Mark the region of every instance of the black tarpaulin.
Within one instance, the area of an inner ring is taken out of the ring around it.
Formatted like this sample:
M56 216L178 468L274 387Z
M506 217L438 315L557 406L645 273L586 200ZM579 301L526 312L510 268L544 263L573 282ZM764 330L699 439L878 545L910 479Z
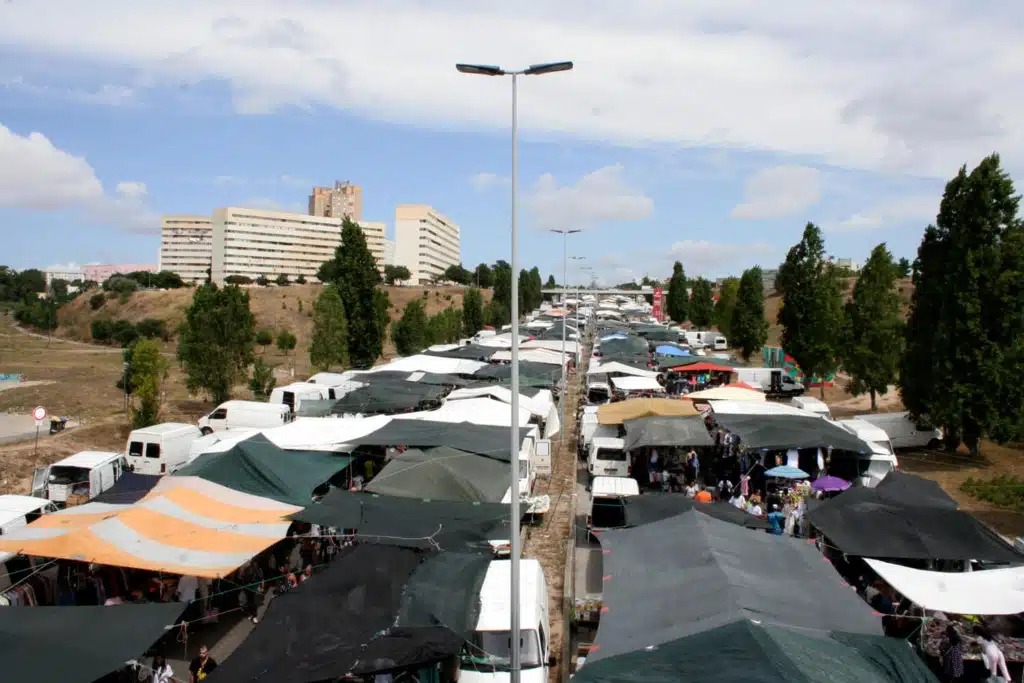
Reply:
M955 500L947 494L937 482L913 475L894 471L887 474L875 488L878 495L893 501L923 507L936 507L952 509L956 509L958 505Z
M367 492L386 495L438 500L500 503L509 489L509 465L499 460L446 447L439 447L426 450L410 449L390 461L364 488Z
M591 656L573 678L575 683L667 683L671 681L684 681L688 683L937 683L937 680L918 655L902 639L835 632L814 635L754 621L740 620L726 625L670 642L596 661Z
M442 385L411 382L400 379L373 379L365 386L349 392L335 402L331 410L332 414L390 414L417 409L427 402L438 401L447 393L448 389Z
M997 534L968 513L946 507L926 507L898 502L877 489L854 487L830 499L810 507L807 514L809 522L823 533L835 547L846 554L874 558L911 559L969 559L1000 563L1020 563L1024 558Z
M498 503L470 503L458 501L425 500L351 492L334 489L320 501L292 515L292 519L344 529L356 529L361 541L407 546L417 548L440 548L444 550L454 550L466 548L489 549L488 541L508 541L510 532L510 505Z
M599 649L588 657L588 662L667 643L747 618L818 634L841 628L853 632L882 635L881 620L842 580L814 546L801 539L753 532L694 511L634 528L604 532L600 536L606 575L603 598L605 610L595 639Z
M123 472L121 476L115 483L113 487L103 492L89 501L110 504L129 504L136 503L148 494L160 479L162 475L145 475L132 472Z
M519 360L519 371L521 383L527 386L550 387L559 381L561 374L561 366L531 361ZM474 378L503 382L511 379L511 365L499 364L490 364L480 369L474 374Z
M460 346L454 349L443 351L435 351L427 350L420 352L424 355L429 355L442 357L481 361L486 362L499 348L491 346L483 346L474 344Z
M412 448L431 448L439 446L445 446L507 462L511 459L510 427L478 425L470 423L454 423L425 420L393 420L379 430L349 441L350 445L383 446L397 446L402 445ZM531 428L520 428L520 447Z
M646 493L639 496L633 496L625 499L625 526L634 527L664 520L696 509L714 518L751 529L769 530L772 526L764 519L750 514L726 502L717 501L709 503L698 503L679 493Z
M682 446L697 447L712 446L714 442L709 435L702 416L654 416L629 420L623 423L626 433L624 440L626 450L644 447L671 446Z
M457 654L479 615L479 589L489 562L485 556L426 553L406 548L360 544L343 550L327 569L292 590L274 599L256 628L241 646L209 677L209 683L240 683L244 682L305 683L334 680L351 672L359 674L429 663Z
M861 453L871 453L869 445L834 422L812 415L808 417L785 415L743 414L716 414L714 420L729 431L738 435L744 448L755 449L830 448Z
M0 609L0 659L5 681L41 683L87 683L120 669L126 661L138 658L172 626L185 608L183 603L106 606L50 607L8 607Z
M471 381L457 375L423 372L393 371L383 370L375 372L362 374L357 377L357 381L373 384L380 380L395 380L420 384L425 384L460 387L466 386ZM424 355L437 355L425 352Z

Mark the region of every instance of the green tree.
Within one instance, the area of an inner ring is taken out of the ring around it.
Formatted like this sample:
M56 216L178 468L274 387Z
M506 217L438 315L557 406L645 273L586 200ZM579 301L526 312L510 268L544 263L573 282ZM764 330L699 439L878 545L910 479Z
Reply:
M476 268L474 272L474 281L477 287L486 289L494 286L494 274L490 266L481 262Z
M392 285L399 281L408 281L411 277L411 273L407 267L399 265L384 265L384 280L387 284Z
M140 336L150 339L161 339L165 341L169 339L169 334L165 321L157 318L145 318L136 325L136 330Z
M287 274L282 273L277 276L275 283L279 286L290 286L290 281Z
M113 336L113 324L111 320L103 319L94 319L90 325L90 334L93 341L97 343L106 344L112 340Z
M140 336L136 327L129 320L117 320L113 322L112 335L113 340L118 342L124 348L131 346Z
M462 331L462 312L460 308L450 307L429 318L427 322L425 345L429 346L436 344L446 344L458 341Z
M266 287L270 285L270 280L264 275L259 275L255 280L255 284L262 287Z
M685 273L682 264L678 261L673 264L673 273L670 280L666 299L665 312L670 320L680 323L685 322L688 318L688 298Z
M530 296L530 310L534 310L538 308L543 301L543 296L542 292L543 286L543 282L538 268L535 265L529 272Z
M307 280L304 274L300 273L297 277L295 282L299 285L303 285L306 284Z
M276 378L274 374L274 366L269 364L262 358L257 358L254 362L251 376L249 382L249 387L253 395L253 400L261 402L267 402L276 385ZM284 330L281 334L285 334Z
M839 274L825 259L824 242L819 228L812 223L807 223L801 241L790 249L778 275L782 282L783 301L777 320L783 326L782 345L785 351L795 359L808 381L815 376L823 376L835 369L843 317L842 300L842 281ZM824 396L824 381L820 388Z
M711 324L714 318L714 303L712 287L709 281L701 277L696 280L692 288L689 303L689 315L692 322L698 329L707 329Z
M230 275L224 278L225 284L232 285L245 285L252 284L253 280L247 276L241 275Z
M101 293L97 293L90 296L89 301L89 306L91 310L97 310L102 307L105 303L106 299L105 295Z
M287 356L290 352L294 350L297 344L297 340L296 335L286 329L281 329L276 338L276 345L279 350Z
M397 353L402 356L414 355L428 346L428 321L422 300L414 299L408 303L403 311L401 318L392 325L391 334Z
M883 242L874 248L869 259L860 272L850 301L845 305L845 321L842 338L841 355L843 367L852 379L849 388L853 395L870 393L872 410L877 410L877 395L887 393L888 387L896 381L903 348L903 324L900 318L900 302L895 286L896 269L891 255Z
M479 289L471 288L466 293L463 300L462 316L463 320L463 329L466 336L470 337L476 334L483 329L484 323L484 311L483 298Z
M375 259L367 247L365 235L358 223L347 217L342 222L341 243L336 249L333 259L324 263L318 271L318 279L335 285L341 298L348 323L348 352L352 365L357 368L369 368L382 353L383 343L382 331L374 314L374 292L381 279Z
M179 330L177 356L185 371L187 388L192 394L202 390L209 393L213 402L219 404L229 399L234 385L247 376L247 371L253 360L254 330L254 318L249 307L249 295L236 286L218 287L214 284L208 283L196 288L192 302L185 310L185 318Z
M377 357L382 357L384 350L384 341L387 337L388 327L390 324L390 316L391 302L387 290L377 288L374 293L373 303L374 319L376 326L379 331L379 338L380 342L377 351Z
M133 428L142 428L157 424L160 420L161 392L162 385L167 375L169 364L162 354L159 347L155 341L143 338L137 341L132 348L130 361L131 373L129 381L134 402L131 413Z
M265 354L266 348L267 347L274 343L274 334L272 329L262 329L257 332L256 339L256 343L262 347Z
M461 264L448 266L443 275L443 279L462 285L469 285L472 281L475 274L463 268Z
M335 285L326 285L314 304L313 321L313 329L309 351L311 365L318 370L324 371L336 366L345 368L350 358L350 328L342 298Z
M557 288L557 284L555 280L554 276L549 274L549 276L545 285L545 288Z
M729 341L734 347L739 348L742 356L745 360L762 348L767 339L769 324L765 317L764 304L763 277L761 268L756 266L745 271L740 278L728 334Z
M898 260L896 267L897 276L903 278L911 276L912 264L907 258L903 257Z
M493 270L493 294L492 301L488 308L490 312L488 319L488 324L499 326L510 323L511 319L512 270L510 265L502 259L495 263Z
M719 296L714 308L714 323L718 330L731 340L732 336L731 328L733 313L737 301L739 286L739 278L729 277L724 280L719 288Z

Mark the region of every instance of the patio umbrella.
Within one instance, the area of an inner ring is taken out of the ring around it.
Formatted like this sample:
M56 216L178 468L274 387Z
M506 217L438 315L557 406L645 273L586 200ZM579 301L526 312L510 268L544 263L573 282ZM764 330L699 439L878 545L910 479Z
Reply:
M837 477L829 475L817 478L811 485L812 490L819 490L825 492L830 492L843 491L850 487L851 483Z
M764 476L769 477L792 479L804 479L809 478L809 475L805 472L796 467L788 466L779 466L766 471Z

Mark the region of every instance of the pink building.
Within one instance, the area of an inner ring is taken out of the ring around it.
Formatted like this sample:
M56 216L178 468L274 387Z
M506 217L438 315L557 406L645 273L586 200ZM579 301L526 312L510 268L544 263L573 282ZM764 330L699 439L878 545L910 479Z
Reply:
M133 272L158 272L158 266L154 264L148 264L146 265L138 264L98 265L94 264L82 266L82 278L85 280L90 280L101 283L116 274L127 274Z

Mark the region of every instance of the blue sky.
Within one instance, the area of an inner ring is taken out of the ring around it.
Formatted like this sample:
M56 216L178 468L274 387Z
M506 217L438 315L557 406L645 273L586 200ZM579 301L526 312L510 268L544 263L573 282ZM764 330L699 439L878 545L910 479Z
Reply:
M161 213L208 213L217 206L250 205L303 211L311 186L347 179L364 187L364 219L392 223L395 203L427 202L462 225L464 265L509 257L509 80L457 75L455 61L517 65L572 58L576 71L524 79L520 91L520 262L561 278L561 238L544 231L552 226L584 229L570 238L570 254L584 256L603 282L667 275L673 260L683 260L688 272L713 277L777 265L809 219L824 227L829 254L861 260L882 240L898 256L913 258L922 230L935 214L945 178L996 149L1012 173L1024 156L1024 137L1005 116L1024 105L1017 90L986 86L1023 76L1021 9L1009 2L993 19L969 3L954 2L941 12L922 0L896 0L882 4L791 0L770 6L744 0L692 0L675 9L641 0L622 13L612 2L519 3L515 12L452 0L431 2L209 1L93 2L11 0L0 5L0 197L1 263L21 268L68 262L155 262Z

